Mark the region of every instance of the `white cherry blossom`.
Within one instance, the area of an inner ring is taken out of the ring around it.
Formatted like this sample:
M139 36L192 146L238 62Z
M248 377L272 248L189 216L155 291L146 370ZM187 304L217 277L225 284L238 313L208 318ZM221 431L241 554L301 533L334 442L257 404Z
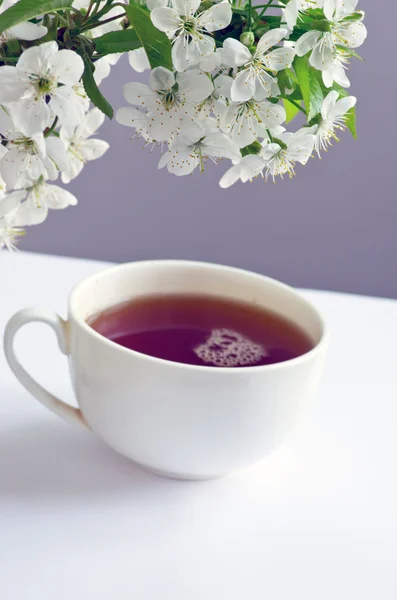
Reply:
M259 138L267 137L266 130L275 128L285 121L286 117L285 109L280 104L273 104L265 100L257 101L253 98L245 102L237 103L231 103L222 114L221 119L221 130L230 135L232 140L237 146L241 148L249 145Z
M14 219L14 225L21 226L36 225L44 222L48 215L49 209L58 210L63 209L77 204L77 200L75 196L68 191L56 185L46 183L42 177L37 181L32 183L27 189L22 192L24 200L21 204Z
M277 175L281 177L287 172L291 178L295 173L294 167L297 161L303 165L305 165L312 154L315 142L315 135L316 127L309 128L305 127L295 133L287 132L281 134L271 142L264 145L261 152L261 156L265 163L264 169L266 179L272 177L274 181Z
M280 47L269 52L269 50L281 41L288 33L287 29L277 28L267 32L260 38L256 50L252 55L249 49L236 39L227 38L223 45L223 59L225 64L233 68L241 68L236 76L231 89L231 99L240 103L251 99L261 87L265 98L272 95L274 83L278 88L274 74L290 66L295 55L294 49L290 47Z
M8 188L8 189L21 188L25 186L26 182L32 179L37 179L42 175L45 179L56 180L60 168L66 166L66 151L60 139L56 137L45 138L43 133L34 134L30 137L25 136L22 132L15 129L10 129L5 132L5 139L7 142L6 154L0 159L0 173Z
M16 250L16 245L24 232L23 228L19 225L18 213L22 199L24 198L24 192L15 192L15 193L2 196L0 195L0 250L4 247L11 251Z
M188 122L194 122L194 117L197 116L198 107L204 100L210 96L213 90L213 85L209 78L203 73L189 72L175 76L172 72L162 67L158 67L151 72L150 86L137 82L127 83L124 87L124 97L131 104L141 108L145 108L148 112L148 134L150 139L158 141L168 141L177 135L181 130L181 122L184 121L184 128L188 127Z
M352 96L343 97L339 99L339 94L335 91L331 91L324 100L321 109L321 119L317 127L315 138L315 148L319 156L321 155L321 150L327 150L328 146L332 144L332 139L339 141L335 130L344 130L348 111L356 105L357 99Z
M57 42L46 42L41 45L32 47L23 52L16 66L0 66L0 103L7 105L12 104L12 118L15 126L27 135L31 135L41 131L50 126L56 115L63 124L78 124L84 115L84 104L73 87L79 82L85 67L80 56L71 50L58 50Z
M152 22L158 29L166 33L172 41L172 58L174 67L178 71L185 71L189 66L198 64L203 56L214 50L215 43L211 33L225 28L230 24L232 16L232 10L228 1L218 3L199 14L195 14L200 6L200 0L172 0L171 7L154 8L151 13Z
M205 163L209 158L214 162L221 158L227 158L231 160L239 160L241 155L238 149L233 143L229 137L218 130L215 123L197 122L191 128L188 134L181 134L169 150L161 158L159 164L160 169L166 166L169 172L179 176L190 174L199 166L203 172Z
M68 163L62 170L62 179L63 183L68 183L73 179L78 176L87 162L100 158L109 149L109 144L103 140L92 138L103 123L105 116L99 109L95 108L90 111L76 128L72 128L65 126L60 129L60 138L67 150Z
M227 75L222 74L213 79L213 90L210 96L207 98L198 106L197 113L200 119L209 117L213 114L216 118L219 124L223 114L227 107L230 94L231 86L233 82L233 78Z
M220 187L225 189L228 188L239 180L244 183L251 181L260 174L261 174L265 166L265 163L262 157L258 155L245 155L239 162L228 169L219 182Z
M334 62L328 69L322 71L322 77L324 85L328 88L331 88L335 82L341 86L345 88L350 88L350 82L347 76L346 71L349 60L343 52L337 51Z
M330 22L330 30L325 32L319 31L309 31L299 38L295 47L298 56L303 56L311 51L310 64L318 70L327 70L331 68L335 61L338 53L338 45L344 46L351 49L357 48L365 41L367 34L366 26L361 22L365 13L361 13L358 20L351 20L352 15L354 14L359 0L318 0L318 4L323 8L325 16Z

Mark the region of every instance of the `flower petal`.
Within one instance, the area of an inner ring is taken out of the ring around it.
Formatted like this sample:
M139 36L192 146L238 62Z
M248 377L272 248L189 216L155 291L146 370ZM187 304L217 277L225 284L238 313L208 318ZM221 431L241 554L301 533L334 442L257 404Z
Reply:
M157 67L150 73L150 89L154 91L164 90L168 90L172 88L175 84L175 77L173 73L167 69L163 67Z
M94 77L96 84L99 86L105 78L106 79L110 74L111 70L111 66L106 55L95 62L95 66Z
M364 24L360 20L355 22L347 23L340 27L338 32L342 37L344 41L349 48L357 48L363 44L367 36L367 30Z
M241 43L237 40L233 38L228 38L224 41L223 48L223 61L226 65L230 67L235 68L242 66L248 63L252 60L252 56L248 48Z
M21 98L29 87L29 81L20 78L20 76L16 67L10 66L0 66L0 103L16 102Z
M38 206L32 194L29 194L28 199L22 203L16 215L14 222L15 226L21 226L23 227L33 225L37 225L43 223L46 219L48 215L48 208L42 205Z
M326 87L332 87L333 81L334 81L344 88L349 88L351 84L348 78L345 70L342 65L334 64L329 71L330 75L329 80L325 75L328 71L323 71L323 80ZM330 80L332 76L332 81Z
M337 91L333 90L327 95L322 104L321 111L321 115L323 119L327 119L330 118L333 111L335 107L336 102L338 99L339 95Z
M48 104L46 104L44 97L39 97L38 99L28 98L19 101L12 106L12 118L16 128L29 137L33 134L44 131L48 127L50 126L53 119L53 114Z
M189 46L188 41L188 36L183 35L179 35L174 42L172 48L172 59L173 65L176 70L180 72L184 71L188 68L189 64L188 55Z
M219 57L216 52L211 52L203 56L200 63L200 69L205 72L211 73L214 70L219 66L220 66Z
M293 134L292 135L287 150L287 155L289 160L295 161L305 165L309 159L313 151L315 140L315 136L312 134L313 128L302 128L302 129Z
M148 116L148 133L151 139L158 142L167 141L171 138L171 136L176 134L179 122L179 115L174 111L167 111L161 106L156 109L152 114Z
M241 172L241 168L238 164L228 169L222 177L219 182L220 188L226 189L230 187L238 181L239 181Z
M245 69L238 74L233 82L231 89L231 100L238 102L242 102L247 101L253 97L255 92L256 87L255 82L255 74L251 73L251 69Z
M357 98L353 96L348 96L337 101L332 114L333 117L339 117L345 115L349 110L355 106L357 102Z
M141 73L150 68L150 64L145 50L144 48L139 48L134 50L133 50L128 53L128 57L130 65L135 71Z
M263 58L263 62L269 70L278 72L279 71L290 67L294 58L295 54L295 50L293 48L283 47L282 48L278 48L266 54Z
M189 54L188 57L191 65L196 64L206 55L209 53L214 52L215 48L215 40L211 36L205 35L201 35L196 42L196 44L199 50L199 59L193 63ZM189 48L191 45L189 43Z
M116 113L116 118L117 122L125 126L134 127L139 132L143 129L147 128L147 114L134 107L123 107L118 109Z
M221 75L216 78L214 82L214 86L216 94L222 96L226 98L230 98L231 92L231 87L233 83L233 77L226 75Z
M175 11L180 15L187 16L191 16L195 14L200 6L201 0L172 0L172 5Z
M241 159L241 161L236 165L230 168L223 176L220 181L220 187L224 188L224 189L229 187L235 183L240 179L244 183L249 180L251 180L259 174L263 169L265 165L262 157L255 155L247 155Z
M174 34L183 23L180 18L177 12L171 8L165 7L161 8L156 8L152 11L150 15L152 22L156 28L168 34Z
M208 155L217 158L227 158L231 160L237 161L241 158L241 154L238 148L229 137L218 130L218 131L207 136L206 137L203 143L203 148Z
M85 161L90 161L98 159L102 157L109 148L109 144L103 140L93 138L85 141L79 148L81 154Z
M264 101L259 104L257 113L263 123L267 129L272 129L278 126L286 120L286 114L285 110L283 106L279 104L273 104L270 102Z
M309 60L310 64L316 69L321 71L326 70L331 67L334 63L335 59L337 55L337 49L334 43L332 35L333 34L327 33L320 37L322 37L321 41L319 41L313 50Z
M286 23L287 21L288 28L292 31L293 29L296 25L298 17L298 0L290 0L286 6L284 10L284 15Z
M68 191L56 185L45 184L45 191L46 203L49 208L58 210L63 209L69 206L76 205L78 202L76 197Z
M29 156L27 152L20 149L20 148L11 146L11 147L2 159L0 163L0 174L6 184L8 189L12 189L16 187L23 187L23 185L17 185L25 174L29 163Z
M324 0L323 3L323 11L325 16L329 21L333 21L334 14L337 8L337 5L342 2L340 1L342 0Z
M140 106L146 106L147 101L149 98L153 100L157 98L156 94L146 85L142 83L138 82L129 82L123 86L123 94L126 101L133 105Z
M24 51L20 57L17 64L17 70L29 74L43 74L47 73L48 65L53 56L58 53L58 44L54 41L47 42L40 45L31 47Z
M14 26L10 30L12 36L18 39L26 41L33 41L41 38L46 35L48 31L46 27L42 25L36 24L29 22L25 22Z
M184 144L183 141L177 141L174 145L160 160L158 167L160 169L166 166L169 172L179 176L187 175L193 172L200 162L197 153L193 153L191 149Z
M317 31L309 31L302 35L296 43L295 48L296 53L299 57L303 56L313 49L321 37L321 33Z
M105 119L105 116L103 112L97 108L92 108L85 116L84 120L80 123L76 129L75 136L78 138L86 138L96 133L103 124Z
M232 17L232 10L231 6L228 1L216 4L209 9L203 12L199 17L199 21L200 25L206 29L207 31L212 32L226 28L230 24Z
M56 92L52 97L49 104L50 107L58 117L61 125L77 126L83 119L85 115L85 105L83 99L76 94L73 88L66 85L57 88Z
M358 2L358 0L344 0L341 4L341 15L344 16L350 15L355 12Z
M50 69L60 83L71 86L77 84L80 80L84 70L84 64L82 59L76 52L64 49L59 51L49 59L47 67Z
M55 164L57 171L67 169L69 163L68 158L67 152L64 144L61 139L54 136L51 136L45 139L47 155L51 160Z
M213 90L213 84L209 77L201 73L197 74L193 73L191 74L186 74L183 78L178 78L179 90L180 94L184 95L187 101L190 102L199 103L203 101L211 95Z
M277 28L269 31L264 34L260 39L257 46L256 55L262 55L268 51L268 49L279 43L288 33L287 29L281 28Z
M24 189L23 191L14 192L6 195L4 198L0 199L0 218L17 210L20 204L26 197L27 193Z

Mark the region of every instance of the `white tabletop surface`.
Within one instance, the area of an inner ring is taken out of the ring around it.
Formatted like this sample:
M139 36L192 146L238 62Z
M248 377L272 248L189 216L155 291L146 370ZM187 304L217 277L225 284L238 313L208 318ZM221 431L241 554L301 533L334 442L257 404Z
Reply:
M30 397L13 377L0 352L0 599L7 600L396 600L397 596L397 301L385 300L311 291L303 293L326 314L332 333L332 344L321 388L313 411L285 446L258 465L219 481L188 483L162 479L144 472L110 450L88 433L77 431L60 421ZM105 265L101 263L28 254L11 255L0 251L0 334L12 313L28 305L47 305L65 314L67 293L76 282ZM33 324L20 333L16 344L21 358L35 376L63 398L72 401L65 358L58 353L53 333L45 325Z

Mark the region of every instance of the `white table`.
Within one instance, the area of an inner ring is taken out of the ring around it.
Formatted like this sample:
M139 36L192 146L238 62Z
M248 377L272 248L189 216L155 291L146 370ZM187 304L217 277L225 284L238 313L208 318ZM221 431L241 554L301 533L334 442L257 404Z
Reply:
M397 487L396 480L397 434L397 302L331 293L304 292L327 316L334 337L318 400L310 416L283 448L255 467L219 481L194 483L175 482L149 475L111 451L89 434L72 429L35 402L13 377L0 354L0 599L7 600L396 600L397 596ZM12 313L25 305L46 305L65 314L67 292L79 280L105 265L101 263L27 254L12 255L0 252L0 334ZM22 360L43 383L66 399L73 401L68 381L66 363L57 350L53 334L43 325L31 325L21 332L17 343Z

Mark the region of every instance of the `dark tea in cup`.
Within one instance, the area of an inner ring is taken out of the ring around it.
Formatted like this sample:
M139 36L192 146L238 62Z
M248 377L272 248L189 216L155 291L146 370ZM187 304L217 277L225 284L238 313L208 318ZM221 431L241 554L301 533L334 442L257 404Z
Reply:
M89 319L90 326L97 332L116 343L127 348L150 356L175 362L199 366L236 368L268 365L283 362L300 356L313 349L313 344L306 333L297 325L274 312L256 305L225 298L206 295L153 295L134 299L107 309Z

